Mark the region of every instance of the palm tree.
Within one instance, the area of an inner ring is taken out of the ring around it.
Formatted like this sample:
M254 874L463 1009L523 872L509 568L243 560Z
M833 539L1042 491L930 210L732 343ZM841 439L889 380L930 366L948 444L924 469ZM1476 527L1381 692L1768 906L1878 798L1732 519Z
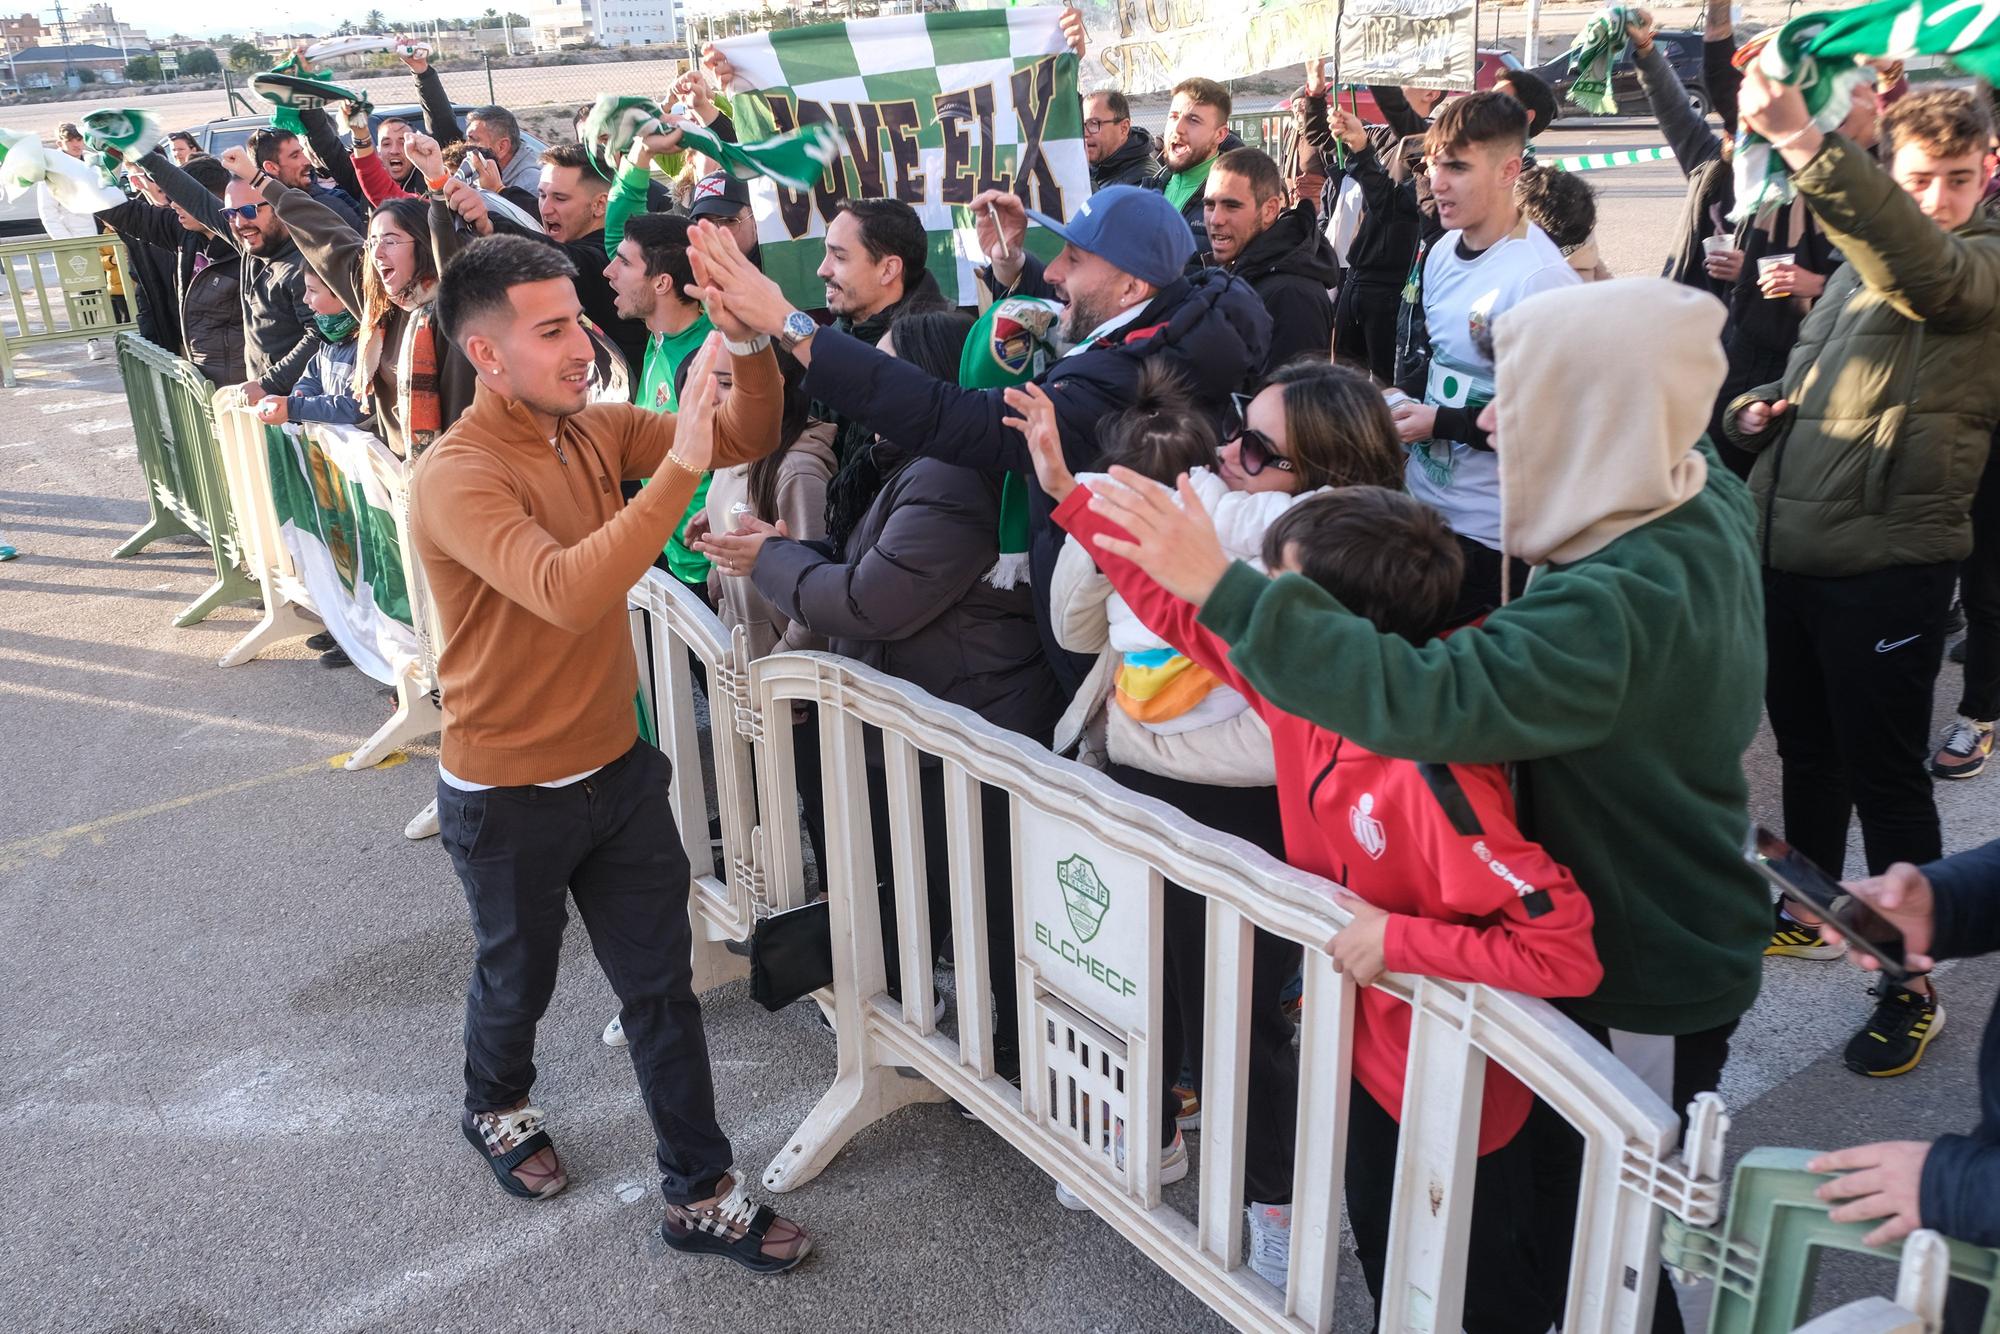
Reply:
M347 18L335 30L335 34L341 36L351 35L359 30L353 20Z
M364 30L373 33L379 33L385 31L387 27L387 22L383 12L378 9L368 11L364 19Z

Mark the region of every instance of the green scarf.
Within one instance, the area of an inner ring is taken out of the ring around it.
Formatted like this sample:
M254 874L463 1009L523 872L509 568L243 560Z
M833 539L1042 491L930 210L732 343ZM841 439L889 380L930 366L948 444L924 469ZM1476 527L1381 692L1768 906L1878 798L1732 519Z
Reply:
M1856 61L1871 58L1906 60L1921 55L1947 55L1961 70L1991 82L2000 81L2000 26L1994 23L1993 5L1972 0L1884 0L1845 11L1806 14L1788 21L1755 57L1766 76L1799 87L1815 126L1830 133L1847 117L1854 88L1872 74ZM1746 131L1738 144L1734 162L1737 208L1731 219L1738 221L1790 201L1793 192L1787 166L1764 139Z
M130 159L142 156L161 141L163 134L158 117L143 109L121 108L92 111L82 118L81 128L88 146L101 153L107 148L117 150L122 158Z
M1054 335L1062 311L1058 304L1037 298L1009 297L995 301L978 319L969 334L961 359L959 383L964 388L985 389L1018 386L1036 378L1055 357ZM1022 474L1009 471L1003 480L998 529L999 560L985 578L995 588L1010 589L1030 580L1029 536L1030 532L1028 482Z
M1616 115L1619 108L1610 86L1613 65L1629 46L1628 25L1639 11L1638 7L1614 3L1589 20L1574 40L1569 50L1569 72L1575 76L1567 94L1570 100L1583 109L1597 115Z
M806 190L821 180L828 167L840 157L842 140L837 130L825 123L816 123L748 145L725 142L691 118L674 117L672 124L656 102L640 97L605 94L599 97L582 127L583 140L600 172L611 179L631 145L644 135L672 127L680 130L682 147L702 153L718 163L723 171L743 180L766 176L793 190Z
M1170 175L1165 185L1164 194L1177 210L1184 210L1189 200L1201 192L1218 155L1212 155L1208 160L1184 171Z
M339 343L354 335L358 328L358 320L345 310L331 315L321 314L314 314L314 323L322 338L328 343Z

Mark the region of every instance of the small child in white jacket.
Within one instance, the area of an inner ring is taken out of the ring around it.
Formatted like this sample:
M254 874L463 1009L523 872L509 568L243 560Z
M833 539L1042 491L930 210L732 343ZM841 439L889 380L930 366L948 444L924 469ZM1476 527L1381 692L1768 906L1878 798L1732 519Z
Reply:
M1101 437L1102 466L1121 465L1170 487L1184 473L1213 521L1225 553L1265 571L1262 555L1264 532L1290 508L1314 493L1235 490L1215 469L1218 441L1213 423L1188 400L1177 381L1149 369L1140 382L1136 404L1109 424ZM1247 701L1149 631L1115 592L1105 603L1110 645L1123 659L1116 681L1116 704L1148 730L1171 736L1221 722L1247 709ZM1077 480L1085 485L1100 482L1108 473L1082 473Z

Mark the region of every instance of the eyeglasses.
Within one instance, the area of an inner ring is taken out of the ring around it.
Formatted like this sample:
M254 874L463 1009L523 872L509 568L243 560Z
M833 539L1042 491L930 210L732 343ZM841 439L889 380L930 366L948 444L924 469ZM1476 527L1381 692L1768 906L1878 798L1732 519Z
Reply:
M1275 444L1267 434L1247 426L1247 409L1253 396L1239 393L1230 395L1237 423L1224 442L1235 441L1239 443L1239 462L1246 475L1256 476L1269 467L1288 473L1296 473L1296 464L1280 454Z
M1098 134L1105 126L1128 123L1129 117L1116 117L1114 118L1092 118L1084 120L1084 130L1090 134Z
M224 215L240 218L247 221L254 220L259 210L270 206L268 202L261 201L239 206L223 206Z

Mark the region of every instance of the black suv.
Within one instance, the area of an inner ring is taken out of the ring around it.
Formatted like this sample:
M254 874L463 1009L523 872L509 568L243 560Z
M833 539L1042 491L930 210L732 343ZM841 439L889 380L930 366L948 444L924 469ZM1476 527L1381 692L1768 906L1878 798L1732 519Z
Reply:
M1704 36L1701 32L1661 31L1656 36L1655 45L1664 52L1686 90L1691 104L1700 115L1707 116L1711 103L1705 84L1703 57ZM1611 89L1620 115L1643 116L1651 113L1629 45L1612 67ZM1562 117L1591 115L1566 97L1574 78L1570 72L1568 54L1563 55L1532 70L1556 92Z

